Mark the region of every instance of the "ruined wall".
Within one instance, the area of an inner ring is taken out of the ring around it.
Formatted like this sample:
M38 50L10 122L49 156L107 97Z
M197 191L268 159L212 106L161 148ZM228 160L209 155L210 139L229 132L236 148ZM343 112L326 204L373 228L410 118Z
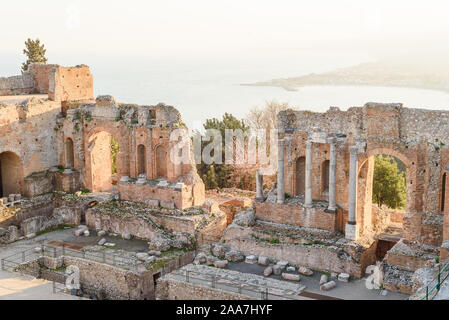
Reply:
M207 287L193 284L171 278L167 275L157 280L156 293L156 298L159 300L252 300L253 298L240 294L231 292L227 292L220 289Z
M27 177L33 173L46 171L50 167L57 166L59 161L58 156L60 152L60 147L55 129L57 117L60 111L60 104L53 102L32 98L20 103L0 104L0 154L6 152L13 153L16 159L13 161L17 167L17 171L18 179L14 179L19 184L17 193L23 194L27 196L32 196L46 192L45 182L43 187L32 187L33 180L31 177L27 182ZM12 171L2 174L2 179L5 180Z
M49 99L63 102L81 100L93 100L93 77L88 66L82 65L74 67L64 67L56 65L50 70L48 88Z
M30 73L24 73L23 75L8 77L0 77L0 96L5 95L11 95L28 94L34 92L34 86L33 75Z
M327 230L334 232L342 230L341 218L342 220L342 210L336 213L331 213L325 212L325 208L305 208L300 205L284 204L280 205L275 203L272 203L268 202L255 202L256 219L283 224L293 225L297 226Z
M337 204L347 210L349 171L349 146L355 145L359 146L358 165L358 180L366 176L366 183L359 183L356 220L361 234L369 224L371 212L368 207L370 172L360 172L366 161L377 154L385 154L395 156L403 162L407 169L407 206L404 221L404 229L412 226L413 230L404 230L404 236L410 240L421 239L421 227L415 228L408 220L419 220L416 215L424 213L424 220L437 220L430 216L441 214L442 176L448 164L449 126L449 112L406 108L399 104L368 103L364 106L349 108L346 112L332 106L326 113L287 110L279 113L280 138L285 137L285 192L293 195L297 194L296 177L296 162L298 158L305 155L305 143L309 135L318 134L337 137ZM329 159L328 145L324 143L313 143L313 199L327 200L327 195L323 194L322 169L324 161ZM431 240L438 246L438 241Z

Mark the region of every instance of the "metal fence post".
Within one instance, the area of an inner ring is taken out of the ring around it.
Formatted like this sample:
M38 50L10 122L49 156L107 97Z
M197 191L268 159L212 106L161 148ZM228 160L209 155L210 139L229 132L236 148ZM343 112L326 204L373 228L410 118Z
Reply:
M55 259L57 254L56 251L56 247L54 247L53 250L53 256Z
M103 250L102 254L103 262L107 261L106 260L105 252Z
M215 288L216 286L216 282L215 284L216 280L216 278L214 274L212 277L212 288Z
M441 290L440 289L441 273L441 267L439 264L438 269L439 269L438 276L437 291Z
M240 282L239 284L238 291L240 295L242 292L242 285Z
M5 270L5 266L4 259L1 259L1 268L4 272Z
M113 261L112 262L115 267L116 264L115 255L114 253L112 257Z
M186 282L189 283L189 272L187 269L186 274Z
M26 262L25 261L25 251L22 251L22 263Z
M62 249L62 253L65 257L65 246L63 243Z

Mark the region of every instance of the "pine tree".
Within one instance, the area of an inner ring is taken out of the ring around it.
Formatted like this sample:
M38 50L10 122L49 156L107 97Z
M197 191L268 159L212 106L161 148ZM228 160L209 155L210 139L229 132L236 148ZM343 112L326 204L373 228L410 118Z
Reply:
M406 185L405 172L399 169L397 161L393 158L388 156L378 155L375 159L375 165L373 183L373 192L372 201L380 206L385 205L393 209L404 208L406 203Z
M47 58L45 57L46 51L46 50L43 43L42 46L39 39L33 40L29 38L28 38L26 42L25 43L26 48L23 51L23 55L24 53L27 57L27 62L22 64L22 72L23 72L27 71L31 63L39 63L46 64L47 62Z

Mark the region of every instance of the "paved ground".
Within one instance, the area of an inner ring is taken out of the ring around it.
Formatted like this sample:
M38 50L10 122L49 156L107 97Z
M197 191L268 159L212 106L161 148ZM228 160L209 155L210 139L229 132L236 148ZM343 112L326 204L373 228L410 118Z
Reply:
M365 286L365 279L353 279L348 283L346 283L335 280L337 287L328 292L324 292L319 289L319 282L321 274L316 271L312 277L301 276L301 284L306 287L304 291L301 295L305 297L311 297L314 299L332 299L355 300L404 300L408 298L408 295L392 292L388 292L386 296L382 296L379 290L368 290ZM229 269L246 273L250 273L263 276L264 267L257 264L248 264L244 262L240 263L229 263ZM281 280L280 276L273 275L269 277Z
M31 276L25 275L21 275L17 273L12 273L0 270L0 300L78 300L81 298L60 293L53 293L53 286L52 282L40 279L37 279Z
M12 300L16 299L35 300L77 300L81 298L60 293L53 293L53 286L52 282L34 278L35 277L0 270L0 300ZM23 240L4 246L0 246L0 259L5 258L23 251L54 241L62 242L81 246L89 246L97 244L99 238L94 231L89 237L75 237L73 234L73 229L66 229L44 234L30 240ZM124 240L119 237L114 237L106 236L107 241L116 243L115 249L126 250L134 252L144 252L148 251L148 245L146 241L138 240Z

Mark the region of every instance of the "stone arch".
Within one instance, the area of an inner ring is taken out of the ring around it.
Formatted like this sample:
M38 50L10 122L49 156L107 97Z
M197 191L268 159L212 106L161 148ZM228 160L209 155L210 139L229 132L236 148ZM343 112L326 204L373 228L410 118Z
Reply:
M164 146L160 145L159 145L154 149L156 150L155 155L156 159L155 163L156 167L155 173L156 171L156 178L167 178L167 152Z
M22 162L19 156L15 152L8 151L0 153L0 197L6 197L12 194L22 194L23 192L24 177L23 176L23 167Z
M323 194L328 193L329 191L329 171L330 161L328 160L324 160L321 167L321 189Z
M305 194L305 158L303 155L302 157L298 157L295 162L295 195Z
M357 212L356 217L357 223L360 227L359 230L360 234L371 229L375 220L372 198L373 194L373 185L375 162L375 155L382 155L391 156L401 161L406 170L406 190L407 194L406 201L406 207L405 211L410 212L412 204L410 200L413 196L414 189L412 187L411 175L410 171L412 164L408 157L397 151L389 148L376 148L370 150L362 156L359 160L357 179Z
M74 144L72 139L71 138L67 138L66 140L65 147L65 167L68 168L74 168Z
M146 149L144 145L143 144L139 144L137 148L137 175L145 174L146 176Z

